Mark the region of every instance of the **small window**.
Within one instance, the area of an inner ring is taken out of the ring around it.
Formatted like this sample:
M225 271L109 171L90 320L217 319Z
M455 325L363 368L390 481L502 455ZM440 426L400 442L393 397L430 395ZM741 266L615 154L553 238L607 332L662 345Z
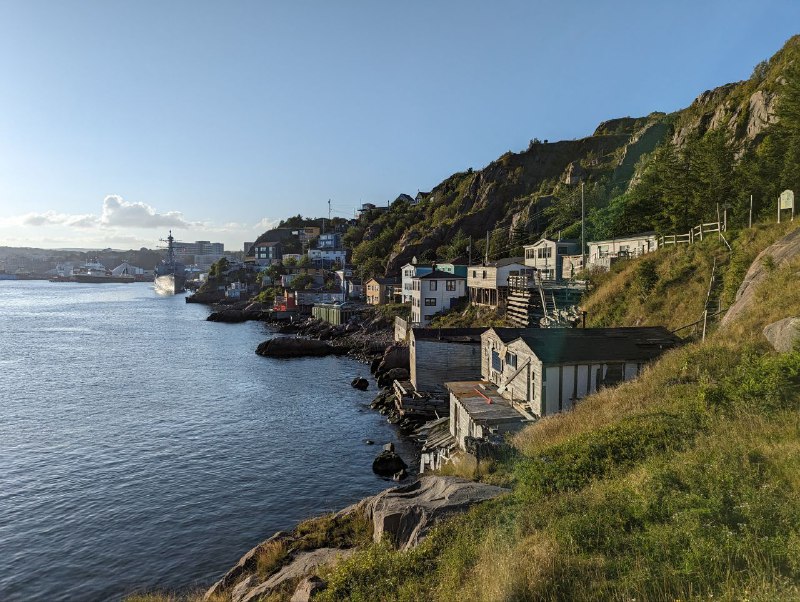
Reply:
M477 270L473 270L472 272L472 276L473 278L477 278Z
M456 289L456 281L454 280L447 280L446 283L446 290L449 291L455 291Z
M512 369L516 369L517 367L517 358L516 354L511 353L507 352L505 356L505 361Z
M428 306L433 306L435 307L437 303L436 302L436 298L426 298L425 301L425 305Z
M429 284L430 284L429 290L432 291L436 291L438 287L438 282L435 280L431 280Z

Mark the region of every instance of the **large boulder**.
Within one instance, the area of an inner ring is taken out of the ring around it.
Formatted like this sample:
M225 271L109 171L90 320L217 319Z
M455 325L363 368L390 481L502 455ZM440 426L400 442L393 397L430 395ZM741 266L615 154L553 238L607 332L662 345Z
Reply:
M225 309L220 311L211 313L207 318L207 321L227 323L238 323L257 318L259 313L260 312L252 312L236 309Z
M394 368L383 373L379 372L377 383L379 387L391 387L393 382L396 380L402 381L406 381L410 378L409 371L403 368Z
M257 346L256 354L267 357L287 358L300 357L318 357L342 353L342 349L333 346L326 342L312 339L303 339L291 337L277 337L263 342Z
M353 379L351 383L352 387L363 391L367 390L369 385L369 381L365 378L361 377L356 377L358 378Z
M410 370L410 359L409 348L405 346L391 345L385 351L380 361L377 365L375 372L385 372L392 369L401 368L406 370Z
M379 541L385 534L400 549L404 550L416 546L436 523L449 516L466 510L473 505L496 497L509 491L500 487L475 482L455 477L425 476L411 484L386 490L369 499L364 508L365 515L373 524L373 536L375 541Z
M766 326L762 332L776 351L784 353L792 351L797 345L800 340L800 318L796 317L789 317Z
M786 264L795 257L800 256L800 228L791 232L761 252L752 263L746 274L744 279L737 292L735 301L731 306L721 321L720 326L724 327L746 313L752 305L758 302L755 294L759 284L769 275L768 263L779 267ZM767 260L767 256L771 257L771 260Z
M381 452L376 457L373 462L372 468L375 473L382 476L392 477L397 473L404 470L408 467L402 459L394 450L393 444L387 444Z

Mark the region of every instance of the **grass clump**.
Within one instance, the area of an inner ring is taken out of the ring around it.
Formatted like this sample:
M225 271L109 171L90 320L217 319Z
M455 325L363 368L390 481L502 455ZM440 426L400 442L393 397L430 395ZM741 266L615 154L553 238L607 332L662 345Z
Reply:
M372 523L365 518L358 512L345 515L328 515L307 520L299 523L294 532L296 538L293 548L300 550L313 549L323 547L349 548L363 545L372 540Z

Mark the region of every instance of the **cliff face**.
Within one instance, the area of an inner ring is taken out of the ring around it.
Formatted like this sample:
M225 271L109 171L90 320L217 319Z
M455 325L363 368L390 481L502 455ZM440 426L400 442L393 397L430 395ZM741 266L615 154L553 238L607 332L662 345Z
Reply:
M423 202L412 223L399 229L388 215L376 216L366 225L369 236L354 236L349 243L356 248L363 241L392 229L391 235L385 235L382 247L371 247L373 256L382 254L389 259L381 266L388 275L415 256L442 261L441 248L457 238L473 237L473 258L486 252L482 247L487 231L505 229L506 245L490 244L490 255L500 256L520 243L533 241L542 235L557 235L557 231L576 225L576 216L561 214L557 200L576 197L576 185L580 182L596 186L594 204L607 204L620 194L635 187L639 181L642 161L660 145L667 144L679 148L713 130L724 130L737 159L747 150L760 144L766 129L777 122L776 110L788 66L800 56L800 36L795 36L771 59L758 65L749 79L703 92L689 107L671 114L656 113L640 118L626 117L602 122L592 135L583 139L554 142L532 140L527 150L518 153L508 152L482 169L453 174L435 187Z
M519 153L508 152L482 169L454 174L435 187L425 201L426 212L418 227L408 228L395 244L386 266L386 273L392 273L413 257L442 246L459 234L482 241L488 229L507 228L528 233L544 233L549 222L539 214L547 205L554 190L573 187L582 181L596 180L604 177L617 179L624 187L633 173L630 156L639 157L643 139L650 148L663 140L667 130L663 122L663 114L648 118L624 118L602 123L593 135L586 138L552 143L532 141L528 149Z

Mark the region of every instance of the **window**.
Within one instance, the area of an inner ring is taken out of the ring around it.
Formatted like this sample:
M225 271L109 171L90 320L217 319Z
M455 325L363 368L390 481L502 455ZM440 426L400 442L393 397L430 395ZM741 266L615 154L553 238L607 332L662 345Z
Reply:
M534 259L535 257L535 249L525 249L525 259Z
M502 372L502 366L499 354L494 348L491 352L491 361L492 369L498 372Z
M483 280L484 279L488 278L487 277L487 272L485 269L482 273Z
M431 280L429 284L429 290L432 291L436 291L438 287L438 282L434 280Z
M454 280L447 280L446 283L446 290L449 291L455 291L456 289L456 281Z
M569 249L565 246L558 246L557 251L557 252L559 255L563 255L567 254L567 249Z
M477 270L473 270L472 273L472 277L475 278L477 277Z
M506 352L505 359L506 364L508 364L512 369L516 369L517 367L517 355L509 352Z
M552 248L550 247L545 247L537 249L537 258L541 259L545 259L553 257L552 256Z
M428 306L436 306L437 302L436 298L425 298L425 305Z

